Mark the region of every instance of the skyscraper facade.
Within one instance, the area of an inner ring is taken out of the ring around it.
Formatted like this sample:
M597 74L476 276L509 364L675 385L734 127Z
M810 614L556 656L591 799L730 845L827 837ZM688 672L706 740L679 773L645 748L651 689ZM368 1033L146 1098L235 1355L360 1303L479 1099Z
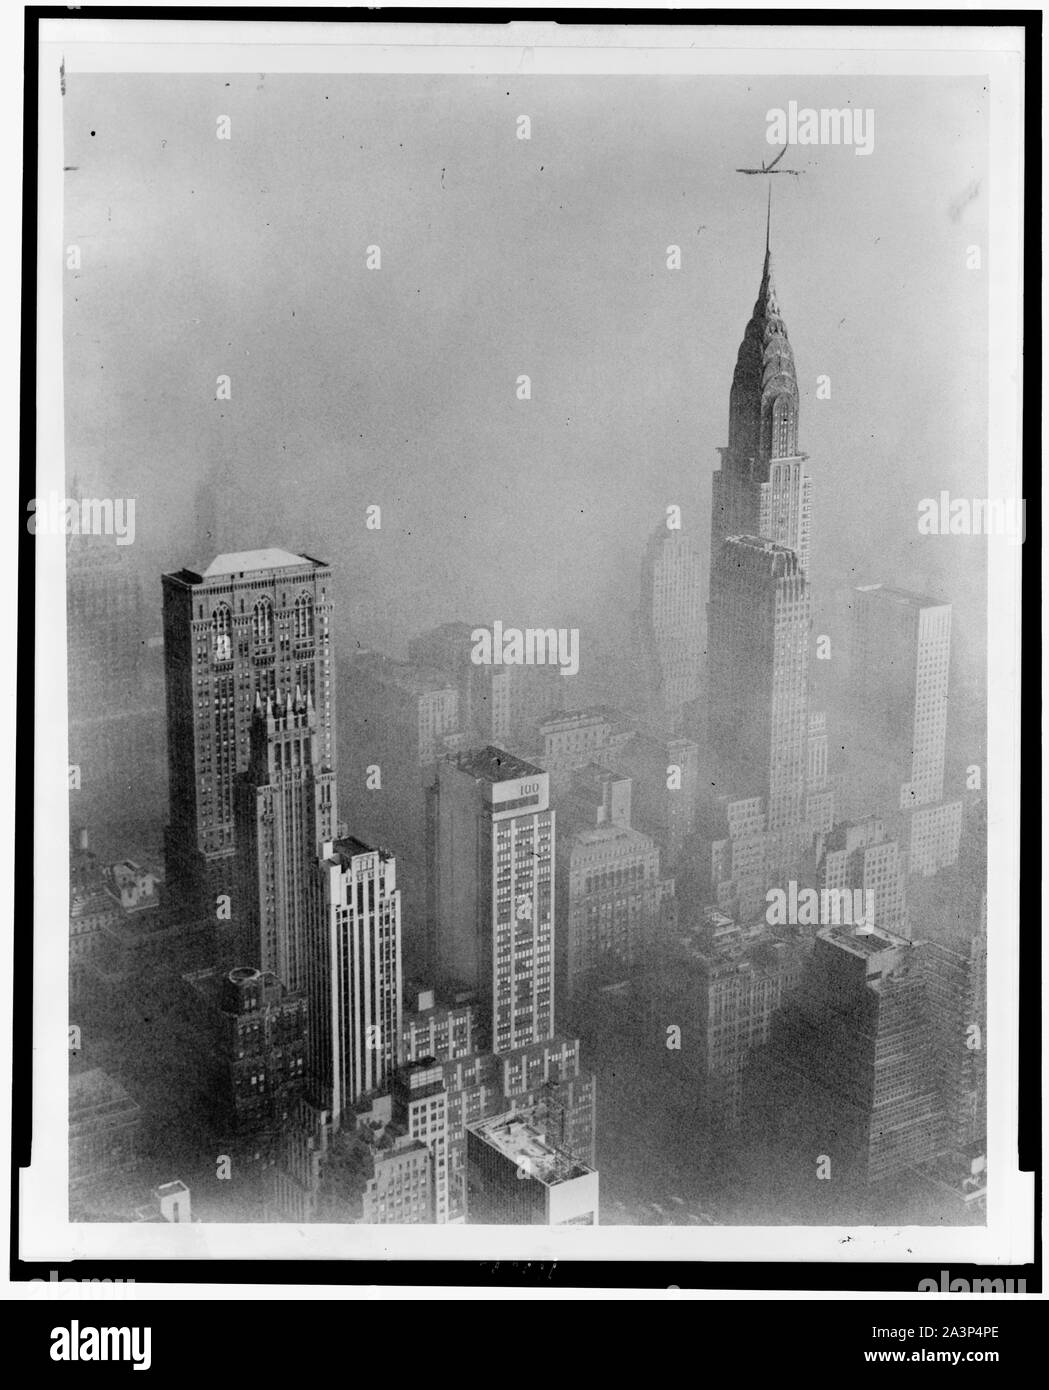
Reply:
M149 613L139 578L112 536L70 535L66 547L69 762L78 772L70 794L71 821L95 828L159 821L164 809L166 765L163 730L164 693L160 625Z
M213 905L214 895L229 892L234 871L236 778L249 767L251 725L257 695L264 700L298 690L311 698L315 710L318 763L334 771L334 706L330 649L331 571L324 562L276 548L220 555L202 572L184 569L163 576L164 635L167 700L170 818L165 847L168 888L176 901L194 910Z
M711 739L723 770L725 791L743 795L758 795L767 798L767 829L773 830L803 822L808 774L809 728L807 694L810 612L809 592L803 569L794 551L755 536L732 536L722 542L712 573L709 615Z
M932 1159L943 1151L945 1117L926 981L919 945L882 929L863 926L829 926L818 931L808 967L794 993L773 1019L768 1045L758 1055L753 1080L759 1122L791 1148L804 1145L811 1156L826 1155L834 1171L863 1183L878 1182Z
M858 714L876 736L884 756L898 772L900 810L936 803L943 798L952 607L948 603L883 584L857 587L853 596L854 627L850 658L852 697Z
M307 990L310 1003L309 1068L314 1097L329 1116L338 1129L348 1108L363 1096L389 1083L398 1063L402 1020L401 911L394 856L349 837L322 846L306 960Z
M316 866L320 846L335 835L335 775L318 761L317 721L311 695L297 692L257 698L252 726L249 767L237 782L235 829L239 869L237 902L250 955L293 990L305 989L307 936L311 898L317 889Z
M440 762L432 797L433 854L436 960L444 978L477 990L494 1052L503 1052L551 1037L554 1029L554 915L553 880L555 813L549 803L549 774L493 745Z
M658 710L659 722L669 732L679 732L686 708L695 701L699 693L703 631L701 559L692 538L679 529L671 529L661 523L647 544L642 564L640 607L638 613L638 646L642 664L642 686L646 711L653 715Z

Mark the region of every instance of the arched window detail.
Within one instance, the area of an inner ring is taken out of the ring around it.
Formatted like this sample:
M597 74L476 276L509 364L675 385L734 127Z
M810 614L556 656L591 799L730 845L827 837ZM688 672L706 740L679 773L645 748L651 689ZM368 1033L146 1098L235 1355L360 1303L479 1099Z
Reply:
M232 642L231 638L232 624L232 616L229 607L223 604L213 610L211 621L213 659L217 661L231 660L232 655Z
M273 616L272 605L269 599L263 598L254 605L252 621L252 627L254 642L261 644L271 643L273 639Z
M314 635L314 607L312 597L304 593L297 598L295 603L294 632L296 640L312 639Z

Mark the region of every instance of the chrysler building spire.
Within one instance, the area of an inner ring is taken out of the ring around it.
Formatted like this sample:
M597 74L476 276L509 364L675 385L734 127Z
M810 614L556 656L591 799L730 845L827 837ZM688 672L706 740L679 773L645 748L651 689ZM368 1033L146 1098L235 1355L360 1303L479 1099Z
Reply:
M729 535L746 534L760 536L796 551L804 573L809 567L809 481L798 446L799 393L793 352L775 286L771 250L771 196L767 205L765 254L758 296L738 351L730 395L728 446L721 450L722 467L713 477L712 564L718 546Z

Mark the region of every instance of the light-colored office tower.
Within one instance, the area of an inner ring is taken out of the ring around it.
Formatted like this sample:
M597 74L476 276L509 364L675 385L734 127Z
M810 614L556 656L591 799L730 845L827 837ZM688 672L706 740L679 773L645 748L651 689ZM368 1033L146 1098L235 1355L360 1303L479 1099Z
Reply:
M721 466L712 479L711 565L716 566L722 543L729 537L742 534L762 537L797 554L800 571L808 577L810 563L811 481L803 466L806 458L798 449L799 396L793 354L776 294L768 237L759 294L738 352L730 396L729 443L720 450Z
M950 603L885 585L858 586L853 595L853 627L849 661L854 712L878 744L884 758L898 768L899 804L902 811L939 802L943 798L952 610Z
M644 700L646 716L670 733L679 732L685 710L698 696L703 643L702 561L692 537L661 522L647 544L642 561L640 605L637 616L637 638L642 670L641 694Z
M502 1052L551 1037L554 1024L554 852L555 814L549 803L549 774L492 745L439 763L431 810L435 942L434 953L442 979L476 991L493 1052Z
M710 657L709 706L711 742L720 766L723 791L736 797L760 796L766 799L767 829L773 831L805 821L810 734L807 701L810 601L806 578L794 552L756 536L733 536L723 541L712 570L708 645Z
M906 883L906 864L897 841L888 835L884 821L878 817L870 817L862 822L837 824L827 837L818 873L818 888L832 890L863 890L868 923L900 936L910 936L908 921Z
M310 1006L309 1067L315 1097L330 1114L333 1125L338 1129L346 1111L361 1097L389 1083L398 1062L402 1018L401 917L395 858L383 849L372 848L355 839L347 838L322 845L307 958L307 986Z
M775 1135L793 1151L829 1157L833 1173L868 1183L889 1179L935 1158L944 1148L944 1110L920 945L878 927L829 926L817 932L810 961L800 982L773 1021L767 1046L761 1051L752 1077L759 1121L766 1133Z
M238 868L236 905L249 958L293 990L305 989L308 926L317 885L316 864L321 845L335 833L335 775L318 761L317 720L311 697L298 690L256 697L248 770L237 779L235 803L236 852Z
M170 820L166 840L166 882L175 901L193 910L214 911L214 896L230 892L235 866L235 792L237 775L246 771L250 756L250 732L256 701L297 689L311 698L316 714L317 762L334 772L334 696L330 653L331 570L324 562L276 548L220 555L203 571L184 569L163 576L164 652L167 690Z
M581 1163L550 1140L544 1125L531 1109L521 1108L467 1126L467 1220L472 1224L599 1225L599 1184L597 1171Z
M957 862L962 826L962 802L944 800L944 787L952 607L942 600L881 584L855 588L852 598L853 611L849 663L851 694L857 721L877 746L878 756L888 771L887 795L896 795L903 818L901 833L908 843L909 872L928 877Z

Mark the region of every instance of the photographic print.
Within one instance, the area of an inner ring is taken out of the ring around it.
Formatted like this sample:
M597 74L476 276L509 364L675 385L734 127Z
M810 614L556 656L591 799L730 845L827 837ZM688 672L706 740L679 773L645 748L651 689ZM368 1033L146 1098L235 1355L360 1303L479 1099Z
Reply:
M56 676L36 710L69 744L37 769L38 946L56 1011L47 1020L54 1147L34 1154L36 1196L79 1253L319 1258L468 1252L586 1258L672 1250L676 1258L1016 1258L1002 1228L1023 1185L995 1114L1015 1121L1019 564L1026 523L1018 448L1019 64L1003 43L957 43L955 30L907 32L908 62L861 26L807 47L784 28L727 49L715 31L646 48L636 35L519 47L505 34L400 49L273 25L174 39L109 21L91 33L61 22L41 52L42 231L61 263L40 303L53 347L47 457L26 519L58 633L37 627Z

